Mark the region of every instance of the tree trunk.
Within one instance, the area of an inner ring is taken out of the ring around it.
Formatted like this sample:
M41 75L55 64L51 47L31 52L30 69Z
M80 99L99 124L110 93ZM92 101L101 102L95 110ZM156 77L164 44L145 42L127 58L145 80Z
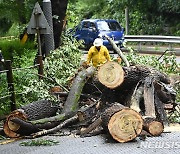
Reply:
M155 119L156 118L151 117L153 118L146 118L144 119L143 128L145 130L153 136L158 136L163 132L164 128L163 124Z
M71 88L66 101L64 105L63 112L64 113L75 111L78 109L78 102L81 95L81 93L86 82L88 77L90 77L94 74L95 70L95 68L94 67L90 67L85 70L84 68L81 72L80 71L74 80Z
M39 131L43 129L47 130L51 129L54 131L55 127L57 127L60 123L69 119L77 115L78 119L78 121L84 120L88 120L96 114L98 110L96 105L97 105L98 102L93 103L93 104L86 107L83 107L79 110L75 112L71 112L60 114L50 117L36 120L32 121L27 121L27 119L22 112L16 111L8 117L6 122L4 126L4 130L6 134L10 137L17 137L21 135L26 135L26 136ZM82 115L84 115L83 119L82 116ZM59 126L58 129L60 129Z
M52 5L52 15L54 16L53 21L54 38L55 44L55 48L58 48L60 46L61 42L60 38L63 30L63 26L66 14L67 4L68 4L68 0L53 0L51 1Z
M21 120L25 121L28 120L34 120L49 117L54 116L56 113L58 108L57 107L53 107L51 102L47 100L39 100L41 101L37 101L24 106L23 107L12 112L7 118L4 124L4 131L7 136L12 137L17 137L21 134L18 133L19 128L20 130L20 126L19 124L12 121L13 119L18 118Z
M116 140L119 142L127 142L132 140L138 136L141 133L143 125L143 120L140 114L137 112L120 104L115 104L112 106L105 110L101 117L102 119L102 124L105 129L109 131L110 135Z

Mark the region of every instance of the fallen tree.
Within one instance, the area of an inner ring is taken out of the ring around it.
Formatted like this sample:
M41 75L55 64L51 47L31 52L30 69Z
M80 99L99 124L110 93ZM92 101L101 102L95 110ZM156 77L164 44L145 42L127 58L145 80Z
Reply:
M126 64L126 67L121 67L117 62L108 62L96 69L94 67L82 68L80 70L73 80L72 85L69 92L60 91L57 93L50 92L58 97L66 97L62 112L57 113L57 107L52 106L51 102L45 101L40 103L38 101L15 111L8 116L4 125L4 131L8 137L17 137L27 135L32 138L60 131L63 127L76 129L82 137L94 131L100 127L115 140L119 142L127 142L132 140L139 136L143 131L153 136L159 136L163 131L164 125L168 124L167 116L164 108L164 104L169 103L175 103L175 94L166 87L171 82L167 75L149 67L136 65L131 67L126 58L109 37L107 37L112 44L114 48Z

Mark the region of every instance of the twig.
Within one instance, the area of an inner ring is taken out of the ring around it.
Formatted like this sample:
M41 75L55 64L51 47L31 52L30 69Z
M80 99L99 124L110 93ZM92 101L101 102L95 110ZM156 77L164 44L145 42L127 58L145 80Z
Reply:
M45 78L49 80L57 83L54 79L47 77L46 76L34 73L30 73L44 78ZM69 90L62 85L58 83L58 85L62 88L67 92L69 92Z

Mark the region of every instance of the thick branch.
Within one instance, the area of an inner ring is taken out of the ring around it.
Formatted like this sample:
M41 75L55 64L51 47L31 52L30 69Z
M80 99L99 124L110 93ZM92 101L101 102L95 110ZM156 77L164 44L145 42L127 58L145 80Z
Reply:
M48 130L44 130L36 133L34 135L33 133L33 138L44 135L56 132L60 130L62 128L68 125L69 124L71 124L77 121L78 121L78 116L76 115L66 120L57 126L53 128Z
M121 58L125 63L128 68L130 65L128 61L125 56L120 49L121 48L118 48L116 44L114 42L109 36L105 35L105 36L112 46L113 48Z
M81 95L82 90L86 82L87 77L91 77L94 73L95 72L95 68L94 67L90 67L85 70L85 69L78 73L78 74L75 79L74 78L73 84L70 91L66 101L63 109L63 113L65 113L77 110L78 108L78 102Z

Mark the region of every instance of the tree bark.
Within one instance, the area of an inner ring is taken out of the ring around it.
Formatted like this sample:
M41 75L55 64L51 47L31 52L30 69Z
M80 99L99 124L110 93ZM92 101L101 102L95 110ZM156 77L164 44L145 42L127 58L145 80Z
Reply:
M57 107L53 107L51 102L47 100L42 100L34 102L33 102L24 106L23 107L12 112L11 113L7 118L4 124L4 131L7 136L12 137L17 137L21 135L18 132L21 126L19 123L16 123L12 120L16 118L21 120L21 122L24 121L30 120L34 120L49 117L54 116L56 113L58 108ZM28 124L26 125L31 125L29 124ZM26 126L25 128L27 128Z
M148 77L145 79L144 88L144 100L145 112L145 116L156 117L155 112L154 97L154 83L153 85L154 80L153 77Z
M158 98L157 93L156 91L155 93L155 106L157 117L158 120L164 123L162 124L164 125L168 125L169 122L168 121L167 115L164 109L162 101Z
M106 131L107 129L113 138L119 142L127 142L132 140L138 136L141 133L143 125L143 120L140 114L137 112L120 104L115 104L112 106L105 110L101 117L102 119L102 124Z
M78 110L78 102L81 95L81 93L86 82L88 77L90 77L94 74L95 70L95 68L94 67L90 67L86 69L84 69L80 72L78 74L74 80L73 79L73 83L67 98L62 112L65 113L74 111Z
M58 109L58 107L57 106L53 106L52 102L47 100L38 100L40 101L36 101L31 103L24 106L17 110L19 110L19 111L24 113L27 117L27 120L35 120L44 118L48 117L55 116Z
M58 48L59 47L61 43L61 39L60 38L63 30L63 26L66 14L67 4L68 4L68 0L53 0L51 1L52 5L52 15L54 16L53 21L54 38L55 44L55 48Z
M121 48L118 48L116 44L114 42L109 36L105 35L105 36L112 46L113 48L121 58L125 63L128 68L130 65L127 59L124 55L120 49Z

